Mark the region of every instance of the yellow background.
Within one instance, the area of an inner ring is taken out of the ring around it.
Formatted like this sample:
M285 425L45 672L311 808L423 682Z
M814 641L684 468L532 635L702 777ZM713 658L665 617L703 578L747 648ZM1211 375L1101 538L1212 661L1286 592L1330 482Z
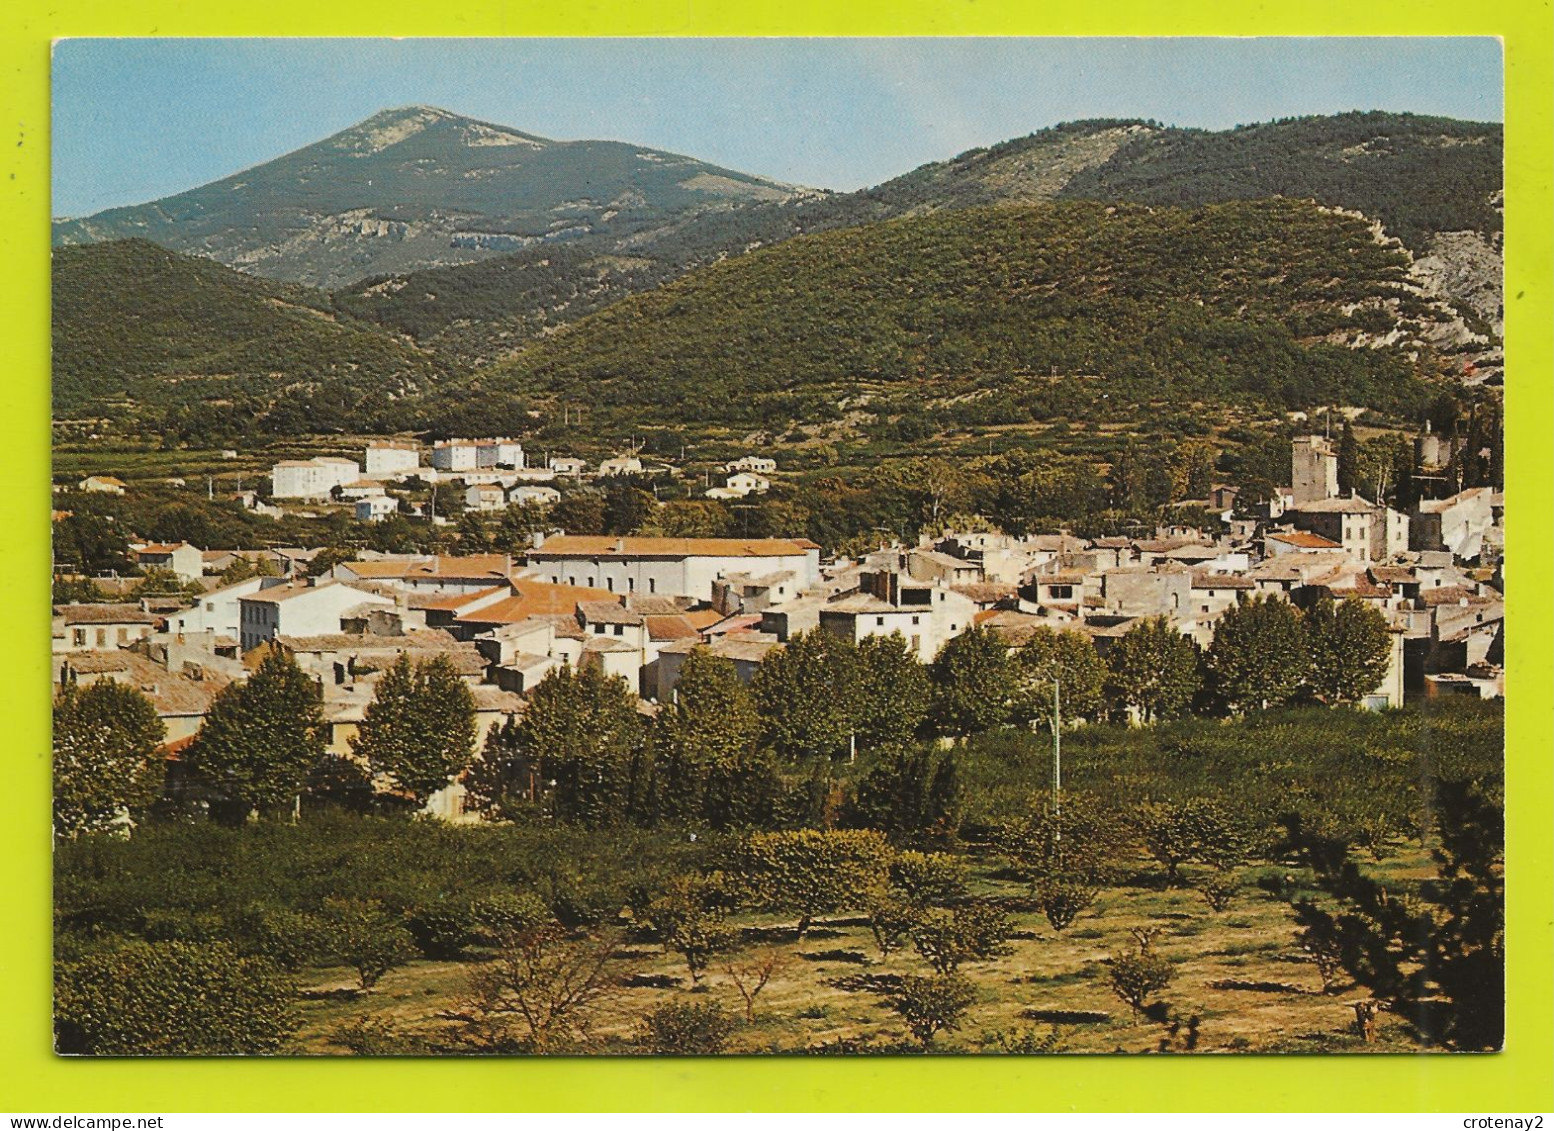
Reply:
M11 0L1 6L0 223L0 366L0 532L7 565L0 669L6 758L0 826L0 1010L0 1109L12 1112L694 1110L903 1110L1548 1111L1554 1107L1551 972L1554 968L1554 847L1551 843L1551 584L1554 415L1551 411L1551 173L1554 22L1547 2L1404 0L1335 3L1120 0L1043 5L974 0L794 0L771 4L661 0L573 0L532 5L471 0L442 4L396 0L272 0L250 5L172 0ZM1508 444L1510 456L1508 714L1509 1036L1507 1051L1494 1056L1028 1058L505 1061L69 1061L49 1053L48 538L48 57L51 38L70 36L268 36L275 35L1501 35L1506 43Z

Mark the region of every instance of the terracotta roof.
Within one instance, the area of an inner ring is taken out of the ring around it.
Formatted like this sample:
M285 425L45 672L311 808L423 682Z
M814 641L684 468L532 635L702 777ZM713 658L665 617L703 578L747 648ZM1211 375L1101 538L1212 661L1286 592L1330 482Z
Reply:
M646 622L650 638L655 641L666 640L675 640L693 637L699 638L699 631L686 617L678 615L669 616L661 615L647 615Z
M761 662L772 650L783 647L775 637L767 634L749 633L721 637L708 644L701 644L692 639L674 641L660 649L660 654L688 654L699 647L704 647L713 655L725 659Z
M690 611L684 615L684 619L694 628L699 631L709 628L725 619L725 615L714 608L707 608Z
M530 557L668 557L708 556L751 557L801 556L810 547L789 539L734 539L558 535L548 539L539 549L530 552Z
M579 603L587 601L615 600L617 596L607 591L588 587L562 585L523 579L513 582L514 596L457 616L459 622L473 624L501 624L518 622L537 615L573 615Z
M364 597L368 597L372 594L340 582L331 581L315 585L290 585L274 586L240 598L241 601L254 601L266 603L277 604L302 596L339 587L359 594Z
M1299 513L1340 513L1371 514L1378 513L1381 508L1361 498L1331 498L1300 503L1289 509Z
M1411 568L1403 566L1394 566L1372 565L1367 571L1372 580L1378 583L1403 584L1414 583L1418 581Z
M427 595L419 594L410 596L407 601L408 607L413 609L447 611L458 611L471 602L483 599L497 593L509 591L511 587L507 585L500 585L461 594L437 594Z
M1479 598L1476 592L1468 587L1452 585L1420 590L1419 599L1426 608L1444 605L1458 604L1465 600L1470 602Z
M613 637L597 636L588 636L584 642L584 652L634 653L639 650L637 646L624 640Z
M1323 537L1304 531L1270 533L1265 536L1265 540L1276 541L1299 548L1320 549L1340 549L1341 545Z
M160 618L143 610L139 605L121 604L89 604L56 605L57 611L63 616L65 625L86 624L156 624Z
M643 623L644 617L642 613L624 606L618 601L588 600L578 602L577 609L582 618L591 623L631 625L639 625Z
M1029 580L1035 585L1065 585L1069 586L1082 585L1086 576L1083 572L1070 570L1050 573L1038 573L1031 576Z
M1252 578L1240 575L1211 573L1198 571L1193 574L1191 586L1195 589L1255 589L1255 583Z
M1013 597L1017 589L1011 584L992 582L980 582L957 585L952 587L953 591L967 597L978 604L990 604Z
M151 543L137 547L134 552L138 554L163 555L172 553L190 544L184 542L177 543Z
M132 651L84 652L62 657L63 665L82 675L114 675L122 684L137 689L150 700L159 715L185 717L205 714L216 695L231 683L231 679L213 666L202 667L202 678L195 679L180 672L171 672L147 657Z

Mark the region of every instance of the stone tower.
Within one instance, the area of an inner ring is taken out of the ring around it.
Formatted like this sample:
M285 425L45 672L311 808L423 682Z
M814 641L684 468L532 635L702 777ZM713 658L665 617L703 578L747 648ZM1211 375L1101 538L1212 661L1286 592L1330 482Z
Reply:
M1329 441L1321 436L1304 436L1295 438L1292 445L1292 492L1295 505L1317 501L1338 496L1337 454Z

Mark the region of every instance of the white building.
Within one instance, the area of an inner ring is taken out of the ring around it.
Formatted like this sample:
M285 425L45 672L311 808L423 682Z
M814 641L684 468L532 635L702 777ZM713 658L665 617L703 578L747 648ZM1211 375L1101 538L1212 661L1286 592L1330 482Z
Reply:
M520 469L524 467L524 454L521 444L515 440L500 437L477 439L450 439L433 445L432 468L447 471L468 471L477 469L502 467Z
M521 505L552 505L559 502L561 498L560 492L553 487L534 485L520 485L513 488L508 497L509 503Z
M586 462L580 458L570 457L550 457L547 462L548 468L556 474L575 476L581 475L586 469Z
M204 557L202 551L186 542L175 543L155 543L134 545L130 547L136 563L143 570L157 569L171 571L182 581L198 581L204 574Z
M361 498L355 504L355 517L358 521L369 522L379 522L398 512L398 500L389 496L380 494Z
M312 586L274 586L239 598L239 644L244 652L279 635L306 636L340 633L342 614L363 605L392 608L396 603L389 598L337 582L326 582Z
M630 456L625 456L602 461L599 467L599 475L605 477L640 474L643 470L643 465L638 457Z
M465 492L465 505L467 509L479 511L500 511L506 508L506 498L504 490L499 483L471 485Z
M861 574L859 591L828 600L817 615L820 628L857 643L869 636L900 634L920 661L931 662L946 641L970 628L978 608L969 598L942 585L915 581L910 575L893 571L882 571Z
M277 463L272 470L272 498L329 499L333 489L357 480L361 477L361 469L355 461L339 457L316 457L308 460L287 460Z
M192 607L168 616L166 620L167 631L175 635L188 635L206 632L239 640L241 629L241 599L256 594L265 588L285 585L282 578L257 576L233 584L209 591Z
M414 473L419 464L419 446L412 442L392 441L370 441L365 448L365 476L370 477L389 477Z
M1484 536L1494 524L1491 488L1470 488L1446 499L1422 501L1412 516L1410 539L1411 549L1449 551L1460 559L1469 560L1479 557L1482 551Z
M534 575L551 583L602 588L610 592L683 596L710 601L715 580L734 574L793 572L797 588L805 588L819 580L819 546L806 540L632 537L561 535L551 537L527 556Z
M725 465L725 470L731 473L748 472L764 475L769 475L776 472L777 464L775 460L767 457L746 456Z

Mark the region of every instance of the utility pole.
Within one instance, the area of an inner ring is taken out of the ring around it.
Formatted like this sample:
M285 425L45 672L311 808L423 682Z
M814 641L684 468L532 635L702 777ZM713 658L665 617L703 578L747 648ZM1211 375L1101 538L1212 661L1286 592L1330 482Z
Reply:
M1061 715L1060 680L1054 680L1053 693L1053 706L1054 712L1052 724L1053 754L1053 783L1052 787L1054 815L1058 818L1055 839L1061 843Z

